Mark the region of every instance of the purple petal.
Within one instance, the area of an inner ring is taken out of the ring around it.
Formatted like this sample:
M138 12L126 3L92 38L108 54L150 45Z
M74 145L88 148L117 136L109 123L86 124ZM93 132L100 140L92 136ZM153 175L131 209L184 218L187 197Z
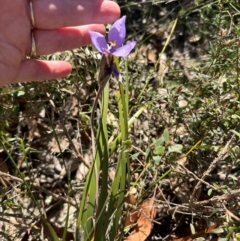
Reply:
M101 33L100 35L100 33L89 30L89 32L92 43L97 50L103 54L106 52L104 51L108 49L107 41L106 43L105 35L104 37Z
M135 46L136 45L136 41L131 41L133 42L128 43L125 45L121 47L120 47L113 52L111 53L115 56L122 57L126 57L131 51Z
M126 16L123 16L123 17L116 21L112 26L109 31L108 36L108 41L113 43L117 43L115 44L117 45L112 48L115 49L121 46L122 46L123 43L125 39L126 33L125 20L126 22Z
M112 73L117 80L119 80L120 76L120 74L118 70L114 64L113 64L111 68L112 69Z

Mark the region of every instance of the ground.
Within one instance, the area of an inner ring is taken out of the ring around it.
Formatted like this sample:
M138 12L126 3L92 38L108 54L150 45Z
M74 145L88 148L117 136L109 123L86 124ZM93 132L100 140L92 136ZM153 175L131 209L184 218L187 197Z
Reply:
M237 1L139 1L141 2L119 0L122 10L122 14L127 16L127 24L128 40L137 40L138 46L128 58L128 73L125 68L126 62L122 59L120 64L124 82L129 77L129 118L144 106L143 110L129 130L129 136L131 140L130 155L130 165L131 181L125 201L131 206L127 219L132 219L126 224L138 223L125 233L125 240L191 240L195 239L218 240L238 240L240 231L239 224L239 154L239 117L239 78L238 53L240 45L238 19L239 11ZM74 71L68 78L44 82L9 86L1 89L0 96L1 130L0 167L1 195L0 240L54 240L46 222L50 222L58 237L63 237L67 216L68 222L65 240L73 240L75 233L77 213L92 156L90 125L91 107L98 88L96 76L99 57L90 46L41 58L56 59L66 59L74 65ZM116 98L117 82L111 79L108 118L107 124L110 144L119 132L118 105ZM109 185L114 180L118 150L109 159ZM142 232L146 235L135 237Z

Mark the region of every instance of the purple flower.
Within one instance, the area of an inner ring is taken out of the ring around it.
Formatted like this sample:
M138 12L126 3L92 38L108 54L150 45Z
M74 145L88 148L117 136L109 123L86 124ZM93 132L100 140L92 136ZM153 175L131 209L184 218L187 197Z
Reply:
M124 45L123 44L126 34L126 28L125 26L126 16L123 16L123 17L116 21L111 27L108 34L108 43L106 40L105 36L97 32L91 31L89 31L90 36L93 44L97 50L101 53L105 55L105 54L109 53L115 56L120 57L126 57L136 45L136 41L133 41Z

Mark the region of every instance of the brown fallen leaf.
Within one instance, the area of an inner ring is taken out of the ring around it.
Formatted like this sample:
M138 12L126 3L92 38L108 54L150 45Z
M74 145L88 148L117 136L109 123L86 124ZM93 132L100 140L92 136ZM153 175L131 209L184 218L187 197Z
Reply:
M5 173L9 173L9 170L6 160L0 157L0 171Z
M138 207L138 211L136 210L134 210L137 214L138 217L136 226L135 226L133 231L131 233L125 240L126 241L144 241L150 235L153 225L152 221L156 216L156 210L154 206L153 207L154 202L154 198L151 198ZM134 217L136 216L134 213Z
M127 203L132 205L136 204L136 199L134 195L135 194L129 193L125 198L124 200L126 204Z
M185 237L177 238L172 237L167 239L167 241L191 241L197 238L199 238L209 233L214 229L218 227L218 224L216 223L198 232L196 232L196 233Z
M126 227L135 223L136 223L139 217L139 211L135 210L130 210L128 214L125 222L125 227Z
M139 216L139 212L138 207L136 208L132 208L130 209L126 218L125 225L124 227L126 227L135 223L136 223ZM136 204L136 199L134 195L130 193L125 197L125 203L132 205Z

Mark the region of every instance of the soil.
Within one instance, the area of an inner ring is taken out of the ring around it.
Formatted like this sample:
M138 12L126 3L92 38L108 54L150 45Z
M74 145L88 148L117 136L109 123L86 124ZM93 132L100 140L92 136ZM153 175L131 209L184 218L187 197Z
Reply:
M67 214L69 211L69 220L66 240L73 240L77 213L78 202L81 197L85 179L92 157L89 122L90 113L89 108L93 101L97 87L95 80L95 73L88 69L88 65L94 58L89 56L87 49L74 50L74 56L69 52L62 56L72 56L72 61L75 66L75 70L69 79L43 84L28 84L21 87L22 94L10 88L12 99L5 102L5 109L9 108L2 120L6 121L4 138L8 139L4 148L0 148L1 193L0 240L14 240L18 241L33 240L51 240L51 235L40 217L44 216L53 227L59 237L62 237ZM216 38L217 33L210 34L215 29L210 25L206 27L196 1L167 1L161 2L143 1L139 2L119 0L118 2L122 8L122 15L127 15L127 24L128 40L137 39L139 49L129 56L130 65L129 70L135 81L132 85L131 108L135 108L136 99L148 80L147 93L143 93L144 102L156 94L160 97L155 102L155 107L146 111L136 122L131 131L133 145L144 151L148 148L154 138L158 138L163 134L165 129L169 130L171 139L167 145L190 145L189 141L194 134L194 141L201 139L202 133L189 130L191 123L187 123L186 117L176 111L175 105L183 109L189 104L186 95L190 95L191 89L185 90L184 94L177 94L186 85L191 85L195 87L195 82L198 77L195 70L203 65L208 60L209 43ZM213 151L209 154L203 151L195 153L193 157L189 158L179 153L174 156L176 165L171 165L171 160L163 159L163 163L156 168L155 176L161 176L170 166L173 171L172 175L156 184L154 191L149 192L149 197L155 195L156 214L152 230L147 240L191 240L197 236L193 237L190 228L192 224L199 236L213 240L218 236L210 233L211 229L215 228L221 224L205 218L214 212L213 202L217 200L209 197L209 185L202 185L199 190L195 190L195 186L200 185L196 176L202 176L205 171L209 169L209 162L213 163L211 177L208 175L204 181L208 182L212 178L219 183L226 177L224 168L225 162L218 161L226 154L227 146L220 151ZM112 129L116 128L117 119L114 113L117 104L113 102L110 106L109 120ZM141 180L147 184L141 188L147 190L156 179L150 172ZM133 171L139 168L145 160L144 155L139 155L140 166L137 161L130 164ZM194 157L203 160L201 166L194 163ZM173 97L166 86L173 86L175 92ZM237 204L234 200L238 193L230 193L232 203ZM230 172L237 173L237 163ZM223 198L221 191L216 191L216 196ZM194 165L201 169L196 174ZM218 144L227 143L220 139ZM29 195L28 188L31 189L32 196ZM84 82L78 80L84 77ZM133 175L140 175L137 171ZM219 209L223 208L219 203ZM16 170L17 166L21 173ZM192 207L191 201L195 203Z

